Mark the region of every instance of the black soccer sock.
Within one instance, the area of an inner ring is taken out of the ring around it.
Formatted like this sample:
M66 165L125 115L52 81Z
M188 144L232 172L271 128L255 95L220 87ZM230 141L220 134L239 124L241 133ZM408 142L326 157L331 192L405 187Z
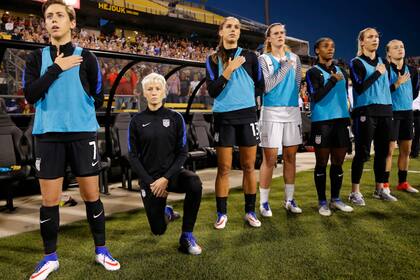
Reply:
M326 166L322 166L316 165L314 171L314 179L318 197L319 202L320 201L325 201L326 199Z
M85 201L87 219L89 223L90 227L94 240L95 246L105 246L105 214L104 210L103 205L100 199L96 200L98 201L92 202Z
M407 181L407 171L405 170L399 170L398 173L399 182L400 184Z
M245 213L254 212L255 212L255 206L256 198L256 194L244 194L245 200Z
M342 185L343 179L343 173L342 166L338 165L331 165L330 170L331 191L331 199L338 199L340 194L340 190Z
M216 201L217 211L218 212L222 214L227 214L227 197L216 197Z
M40 228L44 246L44 250L45 254L50 254L56 251L57 247L57 242L59 227L59 205L50 207L41 206L40 211Z

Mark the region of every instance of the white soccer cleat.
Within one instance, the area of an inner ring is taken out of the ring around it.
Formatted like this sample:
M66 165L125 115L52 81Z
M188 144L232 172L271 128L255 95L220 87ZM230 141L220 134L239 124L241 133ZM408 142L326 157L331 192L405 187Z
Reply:
M202 253L202 249L197 243L195 238L191 232L185 232L184 234L183 232L180 238L180 245L179 249L182 253L183 252L193 255L199 255Z
M292 200L288 200L284 202L284 206L286 210L290 211L292 213L298 214L302 213L302 209L298 207L296 202L293 198Z
M224 229L228 220L228 218L226 214L224 214L217 212L217 219L215 223L214 224L214 228L217 229Z
M252 211L245 214L244 219L251 227L257 227L255 228L261 227L261 223L258 219L255 212Z
M318 211L321 216L331 216L332 214L331 210L329 209L327 201L321 201L320 200L319 205Z
M359 192L351 192L348 197L349 201L355 205L360 206L364 206L366 205L362 194Z
M106 247L97 247L96 250L96 255L95 260L97 263L102 265L106 270L111 271L115 271L120 269L120 263L112 257L110 253Z
M54 271L58 270L59 266L58 258L56 253L54 253L44 257L38 264L35 270L32 275L31 274L30 280L42 280L47 279L50 273L54 272Z
M342 199L333 199L335 200L331 200L330 204L330 208L333 209L337 209L344 212L353 212L354 208L350 206L345 204L345 203L340 200Z
M266 203L261 204L259 209L262 216L265 217L272 217L272 212L270 206L268 202L264 202Z

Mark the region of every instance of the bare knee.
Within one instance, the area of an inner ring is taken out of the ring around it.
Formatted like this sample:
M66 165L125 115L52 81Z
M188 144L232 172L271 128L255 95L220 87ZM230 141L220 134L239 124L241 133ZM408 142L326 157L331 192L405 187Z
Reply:
M270 168L274 168L276 166L277 160L277 155L275 156L270 156L266 157L266 156L264 157L263 162L264 163L266 167Z
M59 204L61 196L60 198L60 196L58 197L43 197L42 200L42 205L48 207L50 207L55 206Z
M249 173L254 172L255 168L255 161L251 160L241 163L241 167L244 173Z
M229 164L220 164L219 162L218 166L218 170L217 175L222 177L227 176L228 176L231 170L231 165Z

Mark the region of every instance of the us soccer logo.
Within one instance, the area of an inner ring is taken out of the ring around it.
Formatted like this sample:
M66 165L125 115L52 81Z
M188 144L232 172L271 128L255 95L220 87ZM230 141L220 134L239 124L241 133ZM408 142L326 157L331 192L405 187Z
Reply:
M169 127L170 125L170 119L164 119L163 118L162 123L164 127Z

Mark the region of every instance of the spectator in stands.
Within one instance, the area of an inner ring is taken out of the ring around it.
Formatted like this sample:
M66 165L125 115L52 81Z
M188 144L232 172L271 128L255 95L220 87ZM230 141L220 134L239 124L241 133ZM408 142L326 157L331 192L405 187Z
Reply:
M165 78L161 75L152 72L142 80L143 93L147 101L147 109L133 117L129 126L129 139L128 143L130 163L134 171L138 174L140 181L141 195L152 233L156 235L161 235L165 233L168 223L174 219L173 209L166 206L166 200L168 192L185 193L183 222L181 235L179 240L180 250L193 255L201 255L202 249L196 242L193 232L201 201L202 185L199 177L194 173L182 167L187 158L188 149L186 141L186 126L182 115L163 106L163 101L167 91Z
M96 57L88 51L78 47L74 47L71 41L71 31L76 25L76 15L74 10L71 6L67 6L62 0L49 0L42 5L47 29L51 36L52 45L33 52L27 57L24 84L25 96L29 103L36 104L36 111L33 130L33 134L36 139L36 174L39 179L42 197L42 205L40 209L40 221L41 235L43 240L45 255L31 276L32 280L46 279L50 273L58 269L59 265L56 251L59 226L59 205L64 174L67 163L72 167L72 171L77 177L81 196L85 202L87 219L89 223L93 237L95 246L96 261L108 270L118 270L120 266L119 262L112 257L105 245L105 215L103 205L100 199L98 186L99 182L98 175L100 171L100 161L98 154L96 131L99 127L96 119L95 106L100 106L103 101L103 96Z
M193 79L190 83L189 93L188 96L191 96L192 93L200 82L198 73L194 73L193 75Z
M175 103L179 102L179 97L181 90L181 84L178 72L177 72L170 77L167 82L168 90L168 95L166 99L166 102L171 103Z
M134 71L130 68L123 76L120 81L116 90L116 95L125 95L123 96L117 96L116 99L116 109L132 109L133 102L132 98L133 99L132 95L134 94L134 89L136 88L137 82L138 81L137 76Z
M187 102L190 90L190 80L187 76L186 72L184 71L183 70L180 74L180 94L179 98L180 102Z
M227 199L229 191L229 174L231 169L233 146L239 146L240 160L243 173L243 189L245 196L245 220L251 227L260 227L261 223L255 213L256 187L255 165L257 145L259 141L259 136L256 109L255 96L263 93L264 83L256 54L238 47L238 40L240 36L240 21L233 17L228 17L220 24L218 34L220 39L217 52L207 58L206 66L206 81L209 94L214 98L213 110L216 148L218 165L217 175L215 184L217 211L217 219L214 226L217 230L225 228L227 221Z

